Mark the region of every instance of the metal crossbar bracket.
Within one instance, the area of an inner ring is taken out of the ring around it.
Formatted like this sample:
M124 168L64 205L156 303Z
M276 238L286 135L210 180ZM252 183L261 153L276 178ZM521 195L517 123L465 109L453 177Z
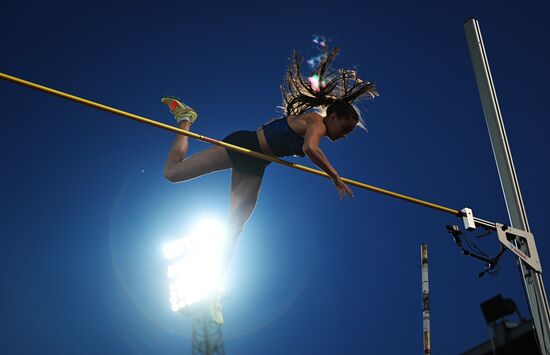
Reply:
M471 208L464 208L461 210L462 214L462 219L465 229L472 231L479 227L489 230L495 230L497 233L499 241L508 249L510 250L536 271L542 273L541 265L535 243L533 234L529 232L511 227L498 223L486 221L473 216ZM520 247L527 245L527 252L529 255L522 251Z
M510 227L497 223L495 223L498 236L500 242L536 271L542 273L540 261L534 240L533 234L528 232ZM519 249L519 244L524 244L527 243L527 248L529 255L527 255Z

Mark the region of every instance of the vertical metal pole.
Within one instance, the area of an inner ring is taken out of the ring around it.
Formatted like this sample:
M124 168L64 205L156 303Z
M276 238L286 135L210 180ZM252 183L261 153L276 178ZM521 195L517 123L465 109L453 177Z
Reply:
M523 202L501 113L480 30L479 23L476 19L469 19L464 25L467 40L479 92L488 129L508 212L510 221L512 227L530 232L527 216ZM542 275L531 268L518 258L530 309L542 354L550 354L550 310L542 279ZM528 246L524 243L520 242L518 247L529 256Z
M424 242L421 245L421 257L422 279L422 302L423 324L423 331L424 355L431 355L430 332L430 320L429 297L429 290L428 267L428 255L427 246Z

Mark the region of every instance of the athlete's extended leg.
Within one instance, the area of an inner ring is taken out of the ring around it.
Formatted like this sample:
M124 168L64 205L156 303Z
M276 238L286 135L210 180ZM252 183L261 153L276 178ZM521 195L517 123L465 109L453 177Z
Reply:
M215 171L226 169L232 166L230 159L225 148L216 146L208 148L185 159L184 158L188 150L188 137L178 133L174 141L167 160L164 170L164 176L172 182L179 182L191 179ZM177 125L184 130L189 130L191 123L188 121L182 121Z
M227 251L223 265L226 268L234 252L236 244L243 230L244 226L252 214L258 198L263 176L250 175L237 171L233 168L231 183L230 208L228 226L229 230L228 237Z
M224 247L223 259L221 263L222 270L220 270L223 276L234 253L237 242L241 233L255 206L258 196L262 180L262 176L251 175L243 173L233 169L231 183L230 210L228 226L228 238ZM209 307L212 320L219 325L224 323L219 294L211 300Z

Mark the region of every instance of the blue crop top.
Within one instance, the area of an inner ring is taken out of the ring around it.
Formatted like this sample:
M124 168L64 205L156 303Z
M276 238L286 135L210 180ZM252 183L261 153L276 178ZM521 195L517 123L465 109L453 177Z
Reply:
M262 125L266 140L273 153L278 157L289 156L305 156L302 149L304 142L304 138L294 131L289 125L286 117L282 117Z

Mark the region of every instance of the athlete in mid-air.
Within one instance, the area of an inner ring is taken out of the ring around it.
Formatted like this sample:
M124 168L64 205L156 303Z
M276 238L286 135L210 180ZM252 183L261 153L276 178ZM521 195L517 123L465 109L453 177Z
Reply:
M355 70L339 70L335 72L328 72L329 66L339 51L337 47L329 53L325 50L320 62L313 75L306 79L300 73L301 58L295 53L282 87L284 117L272 120L255 130L239 130L228 135L223 141L258 152L277 157L294 156L307 156L312 162L329 175L340 198L354 197L352 191L342 180L338 172L329 161L319 146L321 138L326 137L333 142L343 139L357 126L364 127L360 114L353 102L364 95L374 98L378 94L373 83L359 79ZM240 153L218 146L214 146L185 158L188 148L188 136L177 135L169 153L164 170L164 176L173 183L183 182L219 170L232 169L230 198L229 229L229 245L227 254L223 264L226 268L232 256L238 239L256 204L265 169L271 162ZM176 97L168 96L162 98L161 102L167 105L174 116L180 129L188 131L197 118L197 113ZM224 324L219 297L211 302L210 311L213 320L218 324Z

